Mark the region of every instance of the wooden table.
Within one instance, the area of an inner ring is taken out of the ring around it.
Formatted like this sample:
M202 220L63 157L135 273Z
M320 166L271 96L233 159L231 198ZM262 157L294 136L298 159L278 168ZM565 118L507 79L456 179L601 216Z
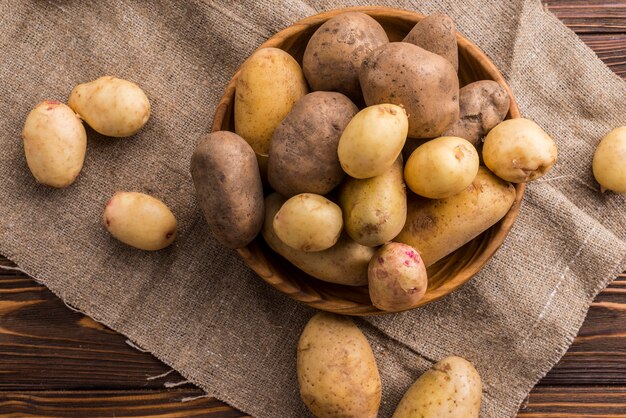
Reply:
M149 354L140 352L128 345L125 338L83 315L72 311L46 288L21 273L0 270L0 415L23 416L27 414L70 417L85 416L166 416L170 417L207 416L214 418L241 417L245 415L210 397L203 397L203 393ZM520 411L519 417L548 417L579 416L626 417L626 275L622 274L596 298L578 336L565 356L532 392ZM626 78L626 1L598 1L550 0L545 5L577 33L619 75ZM0 265L13 266L8 260L0 257Z

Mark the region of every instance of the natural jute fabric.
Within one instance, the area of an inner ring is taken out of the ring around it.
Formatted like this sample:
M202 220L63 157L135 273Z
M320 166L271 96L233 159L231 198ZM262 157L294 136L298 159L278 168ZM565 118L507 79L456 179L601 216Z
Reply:
M232 251L221 248L211 237L195 201L188 163L197 139L209 130L215 106L235 68L266 38L297 20L322 10L365 2L243 1L46 1L3 0L0 4L0 179L0 251L72 305L127 336L215 396L257 417L298 417L307 415L298 394L295 372L295 346L302 328L314 311L286 298L256 277ZM474 361L484 381L483 417L512 417L531 388L560 358L578 331L593 297L623 268L626 251L625 197L612 194L600 195L590 170L595 145L608 130L626 122L626 85L608 70L582 42L535 1L432 0L411 2L387 1L380 4L425 12L446 11L456 20L459 30L485 50L508 79L524 115L540 123L559 143L559 162L545 178L529 185L518 220L502 248L482 272L452 296L412 312L356 321L372 343L383 380L382 416L389 417L405 389L432 362L453 353ZM89 131L87 158L78 182L63 191L37 185L26 166L19 132L28 111L43 99L65 100L74 85L103 75L115 75L141 84L151 101L154 112L146 127L131 139L109 139ZM173 247L157 252L136 251L112 239L99 222L105 201L117 190L145 191L164 200L178 217L181 232Z

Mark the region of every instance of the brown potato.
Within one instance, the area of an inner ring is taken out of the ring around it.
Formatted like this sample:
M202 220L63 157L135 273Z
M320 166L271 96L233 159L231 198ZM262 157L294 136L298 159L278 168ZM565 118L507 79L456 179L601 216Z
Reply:
M191 172L199 204L203 211L206 220L215 238L225 246L233 249L243 247L252 241L261 229L264 217L262 184L255 154L250 145L242 138L236 134L228 131L219 131L207 135L198 143L191 159Z
M458 71L458 48L456 38L456 29L454 21L448 16L442 13L436 13L426 17L417 23L404 39L403 42L407 42L418 46L426 50L441 56L448 60L452 64L456 71Z
M335 91L345 94L353 100L359 101L361 97L358 72L365 55L380 46L389 42L387 35L381 25L371 17L361 12L348 12L337 15L321 25L309 40L303 59L303 68L305 76L313 91Z
M381 400L381 382L373 352L365 336L349 318L324 312L319 312L311 318L301 334L297 350L297 375L302 400L314 415L319 418L376 418Z
M402 243L390 242L379 248L369 263L368 272L368 285L370 298L374 306L385 311L401 311L415 307L427 290L427 272L419 253L412 247Z
M282 195L289 197L302 193L326 194L339 185L345 176L340 164L337 152L341 134L353 116L358 112L358 108L343 94L331 92L312 92L297 102L293 109L278 126L275 131L270 146L270 155L268 163L268 179L271 186Z
M482 80L467 85L460 89L459 99L460 105L460 118L445 134L445 136L455 136L463 138L475 145L492 129L497 125L504 120L509 110L510 104L510 98L506 90L497 82L490 80Z
M408 201L407 220L402 232L393 240L408 244L417 249L427 267L464 245L492 226L505 216L515 201L516 192L514 186L500 179L483 167L480 167L475 179L465 190L451 197L437 200L430 200L410 194Z
M457 74L451 63L441 56L427 51L415 45L403 42L394 42L382 46L367 55L361 66L359 76L365 102L369 106L376 104L389 103L404 106L409 118L408 136L414 138L431 138L439 136L453 125L459 116L459 82Z
M280 240L273 229L273 221L276 214L282 206L286 199L277 193L273 193L265 199L265 220L262 232L264 239L271 248L305 273L318 279L329 282L352 286L359 286L367 284L367 274L368 264L376 249L360 245L352 240L344 232L335 245L323 251L307 252L291 248Z

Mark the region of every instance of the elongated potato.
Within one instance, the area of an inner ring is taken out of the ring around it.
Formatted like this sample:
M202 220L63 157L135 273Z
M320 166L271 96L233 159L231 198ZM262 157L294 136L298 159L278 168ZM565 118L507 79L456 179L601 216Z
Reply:
M107 203L102 218L104 225L111 234L121 242L139 249L152 251L161 249L170 245L176 237L177 223L176 219L168 207L160 200L149 195L136 192L117 192Z
M104 135L114 137L127 137L133 135L147 123L151 110L150 102L141 88L135 83L110 76L104 76L90 82L80 84L73 89L68 100L68 105L94 130Z
M297 374L301 397L305 404L316 417L323 418L351 417L356 418L376 418L381 400L381 382L373 352L366 338L349 318L329 313L319 312L311 318L302 332L297 349Z
M24 125L22 133L25 155L28 166L33 175L38 182L50 186L60 188L66 187L73 183L81 171L85 156L87 143L85 130L79 117L67 106L57 101L45 101L38 104L28 115Z
M343 212L345 229L349 236L360 244L372 247L380 245L393 239L402 229L405 223L407 210L406 199L406 193L402 171L402 161L400 157L384 173L378 176L366 179L346 178L340 190L339 199Z
M406 225L395 240L413 246L420 254L427 267L459 248L492 226L504 217L514 202L516 193L513 185L497 177L483 167L480 167L477 175L470 185L463 191L449 198L436 200L430 200L413 195L409 195Z
M460 357L450 356L441 360L420 376L407 391L400 402L392 418L478 418L479 414L482 394L482 384L479 374L471 363Z
M191 172L199 204L214 237L223 245L230 248L240 248L251 242L259 232L262 226L264 216L262 183L255 155L249 144L236 134L228 131L218 131L205 136L197 145L191 159Z
M247 59L241 67L239 77L237 81L234 108L235 132L246 140L258 155L267 156L269 151L271 138L277 126L291 110L297 101L309 92L302 70L297 62L289 53L277 48L263 48L256 52Z
M595 152L593 160L593 173L596 180L600 184L602 192L609 190L618 193L626 193L626 126L612 130L606 135L599 144Z
M273 228L274 217L286 199L277 193L273 193L265 199L265 220L262 232L264 239L271 248L304 272L318 279L334 283L354 286L367 285L367 274L368 264L375 251L375 249L358 244L349 238L346 234L342 234L335 245L326 250L315 252L306 252L294 249L282 242L277 236Z
M456 71L458 71L458 48L456 38L456 27L454 22L448 15L441 13L436 13L428 16L418 22L411 30L404 39L403 42L407 42L418 46L428 51L441 56L448 60L453 66Z
M338 157L344 171L353 178L364 179L380 175L386 171L392 165L402 150L407 136L408 126L408 119L405 111L402 107L390 104L381 104L365 108L352 118L342 133L338 147Z

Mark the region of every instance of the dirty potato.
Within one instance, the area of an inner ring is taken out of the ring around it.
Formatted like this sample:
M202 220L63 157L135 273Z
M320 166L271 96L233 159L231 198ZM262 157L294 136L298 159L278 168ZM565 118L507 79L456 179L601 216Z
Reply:
M402 41L416 45L426 50L441 56L448 60L453 66L456 72L458 69L458 48L456 38L456 29L454 21L448 16L442 13L435 13L424 18L417 23Z

